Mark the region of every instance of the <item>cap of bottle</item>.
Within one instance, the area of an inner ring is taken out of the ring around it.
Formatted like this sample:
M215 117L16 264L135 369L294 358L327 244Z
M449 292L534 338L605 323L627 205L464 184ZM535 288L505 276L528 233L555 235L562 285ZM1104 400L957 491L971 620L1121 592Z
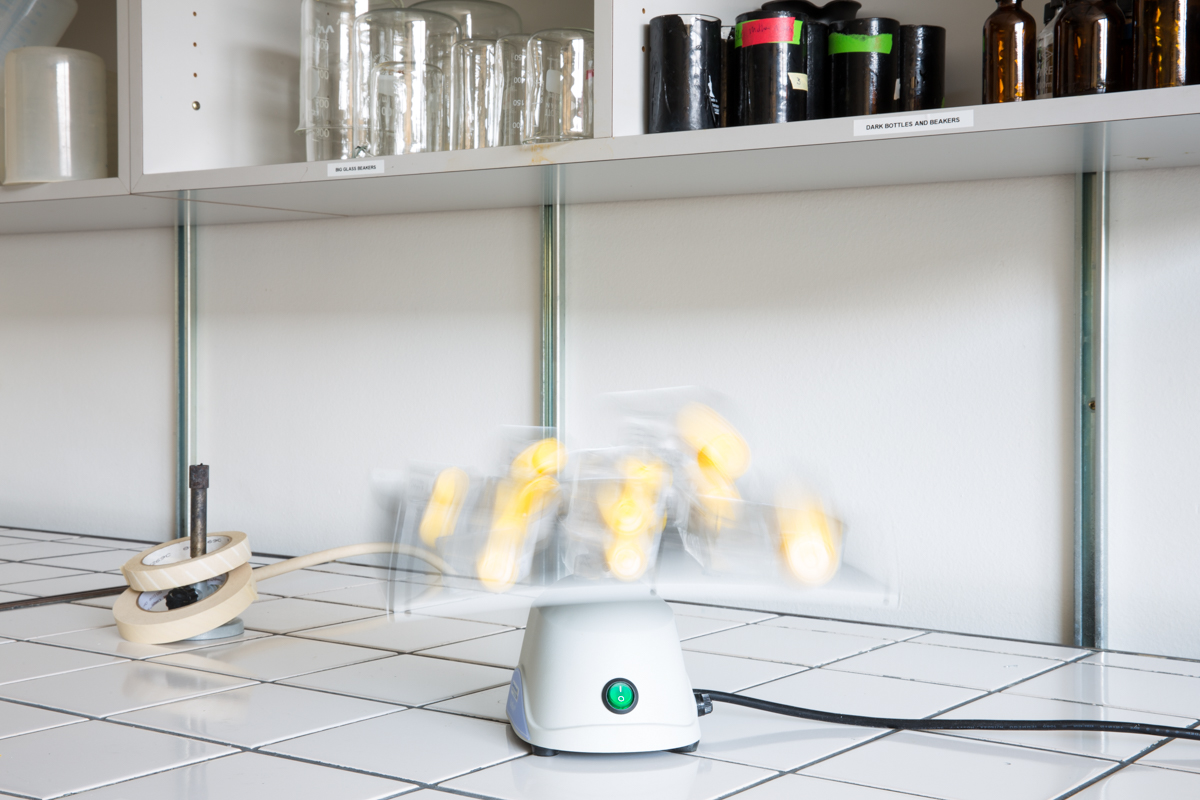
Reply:
M1052 1L1045 4L1044 11L1044 23L1049 24L1053 19L1058 10L1064 6L1065 0L1050 0Z

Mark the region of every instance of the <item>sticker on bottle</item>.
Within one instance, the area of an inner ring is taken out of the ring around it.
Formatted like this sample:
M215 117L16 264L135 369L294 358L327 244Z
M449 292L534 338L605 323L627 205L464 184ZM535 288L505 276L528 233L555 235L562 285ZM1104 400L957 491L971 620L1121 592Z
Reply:
M808 75L804 73L787 73L793 90L802 91L808 91Z
M562 89L563 77L561 71L551 69L546 71L545 80L545 88L547 92L554 94L562 94Z
M800 45L803 28L803 21L792 17L776 17L737 23L734 33L736 48L747 47L762 44L782 43Z
M853 120L854 137L885 135L890 134L917 134L936 133L944 130L974 128L973 110L955 110L914 115L896 116L892 115L862 118Z
M850 53L872 53L891 54L893 46L893 38L891 34L868 35L862 34L847 34L834 32L829 35L828 50L829 56Z
M385 173L385 162L382 158L374 160L351 160L328 163L327 177L354 177L368 175L381 175Z

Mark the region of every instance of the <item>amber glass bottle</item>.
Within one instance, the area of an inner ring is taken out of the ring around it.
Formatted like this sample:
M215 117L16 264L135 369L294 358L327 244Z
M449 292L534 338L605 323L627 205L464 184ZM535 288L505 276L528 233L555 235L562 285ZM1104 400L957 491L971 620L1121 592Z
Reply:
M1036 47L1037 27L1034 18L1021 7L1021 0L997 0L998 9L984 22L983 103L1007 102L1036 99Z
M1121 89L1121 67L1120 54L1125 20L1119 8L1113 8L1104 0L1069 0L1058 20L1055 30L1054 71L1054 96L1058 97L1115 92Z
M1135 51L1137 55L1136 86L1140 89L1165 88L1200 83L1200 63L1193 63L1191 59L1200 58L1200 0L1137 0L1135 8Z

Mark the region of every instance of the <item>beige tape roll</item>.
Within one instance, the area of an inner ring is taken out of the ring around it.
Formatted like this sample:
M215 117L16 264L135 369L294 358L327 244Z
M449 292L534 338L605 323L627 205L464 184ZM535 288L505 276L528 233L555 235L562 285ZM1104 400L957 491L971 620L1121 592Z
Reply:
M143 552L128 561L121 569L130 587L136 592L165 590L193 584L227 573L248 562L251 552L245 533L232 531L212 534L207 537L207 554L190 559L190 540L186 538L174 540Z
M215 593L201 601L184 607L166 611L145 611L137 605L140 592L130 589L119 596L113 607L113 613L121 637L132 642L146 644L161 644L180 641L210 631L231 620L252 604L257 598L253 571L249 564L242 564L231 571L224 584Z

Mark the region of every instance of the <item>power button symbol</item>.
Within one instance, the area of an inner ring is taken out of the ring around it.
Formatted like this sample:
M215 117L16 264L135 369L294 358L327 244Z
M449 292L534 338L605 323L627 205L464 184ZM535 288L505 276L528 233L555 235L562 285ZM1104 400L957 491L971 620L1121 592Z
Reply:
M624 714L630 712L636 705L638 701L638 695L637 690L633 683L625 679L618 678L610 681L606 684L602 693L602 699L606 707L612 712L618 714Z

